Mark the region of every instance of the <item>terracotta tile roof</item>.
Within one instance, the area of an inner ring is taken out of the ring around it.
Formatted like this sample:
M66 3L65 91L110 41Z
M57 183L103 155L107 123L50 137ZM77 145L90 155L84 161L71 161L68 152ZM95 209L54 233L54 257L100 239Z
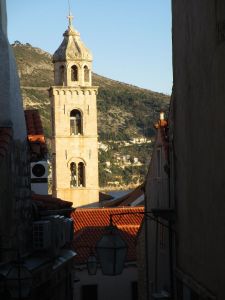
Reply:
M10 128L4 127L0 127L0 159L6 156L6 155L9 150L9 146L12 139L12 129Z
M46 195L32 194L32 199L40 211L41 210L57 210L62 209L71 208L73 203L68 201L65 201L59 198L56 198L51 195Z
M30 135L44 135L42 124L38 110L25 110L24 113L25 113L25 117L27 128L28 137Z
M138 214L138 212L143 212L145 208L141 207L118 207L114 208L89 208L87 209L83 208L79 208L74 211L72 215L74 219L74 226L75 232L83 228L88 226L103 227L108 225L109 223L110 215L125 213L129 213L122 216L117 216L113 217L113 221L115 222L117 226L120 225L140 225L140 222L142 218L140 214Z
M47 150L46 140L45 140L41 119L38 110L24 110L25 116L27 131L29 145L30 147L31 161L35 161L45 159L48 151Z
M76 262L79 264L85 264L92 248L93 251L97 242L106 231L105 227L109 225L110 214L117 214L126 213L128 214L115 216L113 218L113 224L117 226L122 237L127 244L128 248L127 261L132 261L136 260L136 248L135 244L136 240L136 236L143 218L143 215L137 213L145 211L143 207L129 207L125 208L119 207L121 208L107 208L77 209L73 212L71 216L74 221L74 235L73 248L76 253L77 251Z

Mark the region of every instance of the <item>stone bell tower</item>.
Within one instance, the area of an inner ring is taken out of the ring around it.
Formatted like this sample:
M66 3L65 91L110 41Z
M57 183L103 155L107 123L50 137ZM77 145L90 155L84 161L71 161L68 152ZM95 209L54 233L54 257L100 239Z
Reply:
M53 167L53 195L72 202L74 207L82 206L99 201L98 170L97 124L97 119L96 96L98 91L98 87L92 85L92 54L85 46L80 38L80 34L73 28L72 23L73 16L69 15L69 25L63 36L64 36L63 42L53 55L54 71L54 81L55 85L50 88L50 92L52 123L52 145Z

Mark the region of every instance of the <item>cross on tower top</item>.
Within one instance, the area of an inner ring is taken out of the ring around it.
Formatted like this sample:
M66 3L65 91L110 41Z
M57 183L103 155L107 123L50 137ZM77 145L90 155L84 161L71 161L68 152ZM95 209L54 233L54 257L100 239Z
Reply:
M68 18L69 22L69 27L72 27L72 22L74 18L72 14L71 13L71 4L70 0L68 0L68 2L69 14L67 18Z
M71 12L70 12L67 18L68 18L69 22L69 27L72 27L72 22L74 18L71 14Z

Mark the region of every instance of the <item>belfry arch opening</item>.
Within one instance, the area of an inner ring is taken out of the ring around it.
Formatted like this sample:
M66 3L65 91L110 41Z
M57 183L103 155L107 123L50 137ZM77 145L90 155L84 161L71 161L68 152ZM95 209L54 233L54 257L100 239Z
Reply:
M71 68L71 81L78 81L78 67L75 65L74 64Z
M90 78L90 72L87 66L84 66L84 80L85 82L89 82Z
M64 85L65 79L65 68L62 64L59 68L59 84Z
M77 169L75 161L74 163L73 161L70 165L70 171L71 175L70 186L72 187L76 187L77 185Z
M77 163L73 162L71 162L70 165L70 187L74 188L79 187L85 187L85 164L82 162Z
M80 187L84 187L85 185L85 166L83 162L79 162L78 165L78 186Z
M80 111L76 109L75 109L70 112L70 135L79 135L83 134L82 125L82 115Z

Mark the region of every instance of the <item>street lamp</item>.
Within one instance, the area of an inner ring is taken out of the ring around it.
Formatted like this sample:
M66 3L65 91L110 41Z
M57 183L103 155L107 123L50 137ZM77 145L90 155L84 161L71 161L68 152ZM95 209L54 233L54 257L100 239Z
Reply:
M113 216L119 216L131 214L139 214L144 215L148 217L158 223L170 229L171 229L171 223L168 227L166 224L159 221L158 216L165 220L170 222L174 221L175 217L174 210L168 209L156 209L149 212L130 212L110 214L110 220L109 225L106 229L106 233L102 237L96 244L96 249L102 270L104 275L110 275L114 276L122 273L126 257L127 251L127 246L125 242L120 235L119 231L116 226L113 226L112 220Z
M121 237L117 228L117 227L113 226L110 218L110 226L106 228L106 234L102 236L102 238L97 242L96 247L96 251L98 255L103 274L106 275L111 275L113 276L121 274L123 269L125 260L126 258L127 250L127 246L123 239Z

